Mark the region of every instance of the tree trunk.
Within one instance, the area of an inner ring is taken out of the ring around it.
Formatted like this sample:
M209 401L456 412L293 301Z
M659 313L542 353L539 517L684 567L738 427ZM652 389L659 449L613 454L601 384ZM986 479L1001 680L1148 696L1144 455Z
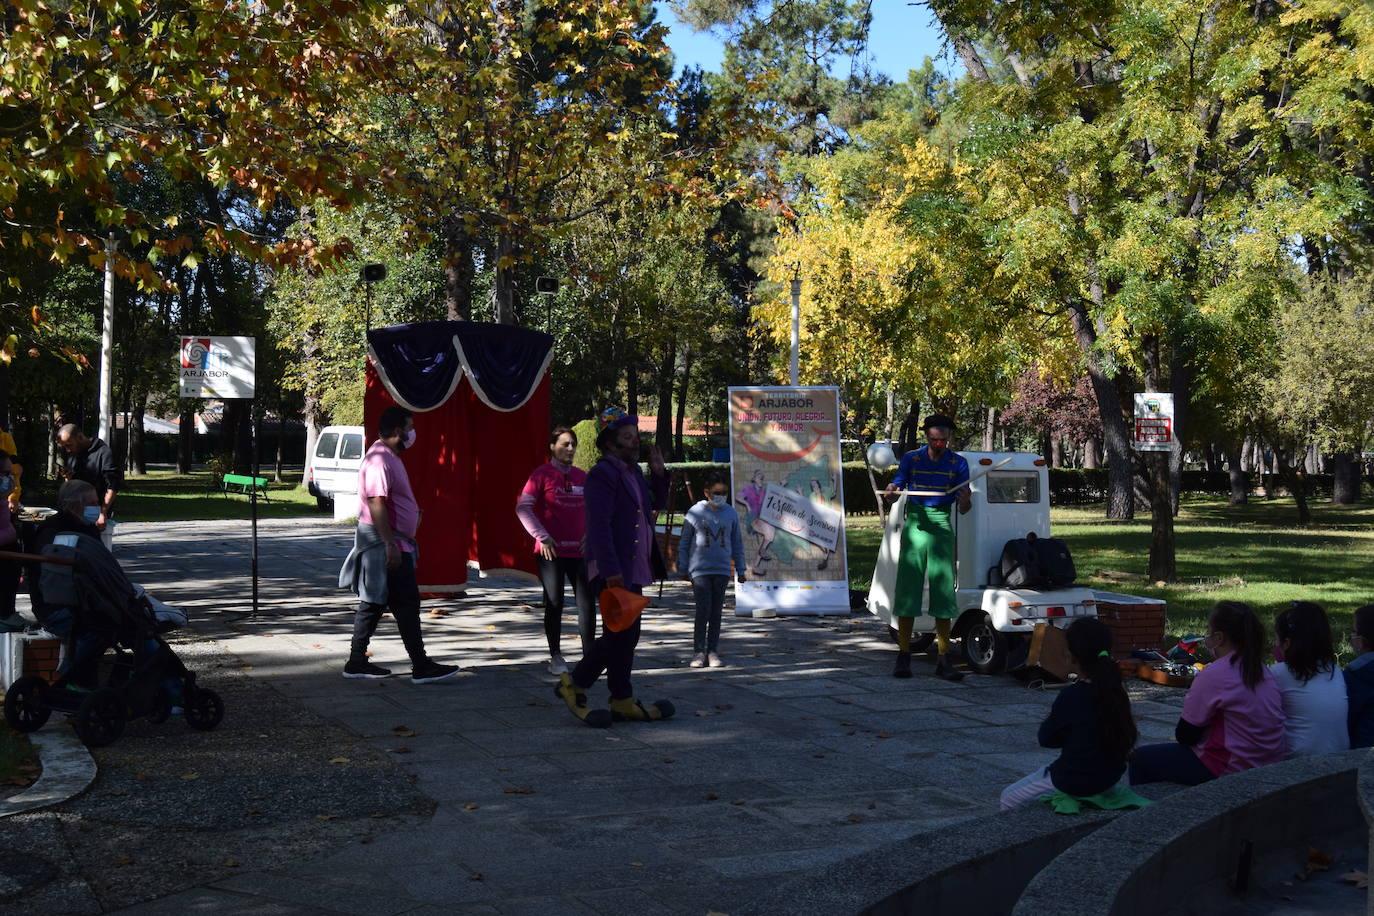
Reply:
M1085 469L1096 469L1100 467L1100 444L1096 437L1088 437L1083 444L1083 465Z
M1361 481L1359 465L1352 452L1339 452L1332 455L1329 462L1333 478L1333 503L1341 505L1353 505L1359 500Z
M1108 491L1107 518L1121 520L1134 518L1134 492L1133 485L1134 467L1131 445L1117 384L1104 373L1096 347L1097 333L1082 302L1070 304L1069 313L1076 339L1086 359L1087 369L1097 403L1102 423L1108 470Z
M674 453L679 456L685 456L684 441L685 410L689 389L693 357L692 350L690 346L684 351L683 362L676 406L676 417L674 439Z
M133 395L133 405L126 427L128 431L128 463L131 470L135 475L143 475L147 474L146 457L146 433L144 419L148 398L147 389L140 389Z
M1172 445L1169 455L1169 475L1172 510L1175 515L1179 513L1184 451L1184 437L1189 410L1193 376L1191 368L1175 344L1170 367L1171 382L1173 390L1174 414Z
M638 415L639 384L638 372L634 358L629 358L626 364L626 410L629 414Z
M472 301L475 270L473 253L474 242L461 219L452 217L446 221L444 243L444 280L446 316L448 320L472 320Z
M1229 505L1244 505L1248 503L1249 487L1249 478L1244 466L1242 456L1243 446L1232 446L1227 451L1226 456L1229 473L1230 490Z
M1151 527L1151 543L1148 572L1149 579L1154 582L1170 582L1176 579L1174 509L1170 486L1170 455L1166 452L1151 452L1146 455L1146 465L1150 469L1152 522Z
M672 410L672 397L676 356L675 342L664 343L659 365L657 392L658 399L654 443L667 455L671 454Z
M983 433L983 451L988 452L994 451L995 447L995 437L998 415L998 410L994 407L988 407L986 414L986 423Z
M1311 514L1306 493L1305 478L1297 469L1290 464L1285 450L1275 446L1273 450L1279 474L1295 500L1299 524L1308 524L1311 520Z
M183 400L179 417L177 447L177 473L183 475L191 473L194 454L193 444L196 427L196 406L198 402Z
M285 394L283 389L279 387L277 400L278 412L278 423L274 467L274 482L279 484L283 482L284 451L285 443Z
M1064 443L1062 437L1053 434L1050 438L1050 467L1055 468L1061 468L1065 466L1064 457Z
M921 404L919 400L913 399L910 403L904 420L901 426L899 448L895 451L899 458L907 452L917 448L920 443L920 412Z
M518 276L515 258L516 250L514 238L507 232L501 232L497 238L495 280L494 296L495 300L495 319L498 324L517 324L517 284Z

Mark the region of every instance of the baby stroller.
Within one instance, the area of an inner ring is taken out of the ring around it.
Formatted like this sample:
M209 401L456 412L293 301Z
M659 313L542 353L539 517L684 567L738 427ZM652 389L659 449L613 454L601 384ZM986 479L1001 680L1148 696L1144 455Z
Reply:
M223 702L214 691L201 687L162 636L184 621L166 613L159 619L148 596L128 581L116 560L97 539L78 533L61 533L35 559L43 599L33 607L44 628L65 639L65 661L57 681L50 685L40 676L21 676L6 692L4 707L6 722L19 733L41 729L54 710L72 717L78 736L91 748L110 744L122 734L126 720L141 717L161 723L179 706L191 728L213 730L223 718ZM115 651L103 684L99 677L107 648Z

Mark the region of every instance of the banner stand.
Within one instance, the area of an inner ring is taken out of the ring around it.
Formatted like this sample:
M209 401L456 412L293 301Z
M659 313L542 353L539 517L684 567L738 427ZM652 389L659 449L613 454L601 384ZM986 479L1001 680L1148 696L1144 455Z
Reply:
M746 581L736 584L736 614L749 616L850 614L840 443L839 388L832 386L790 387L730 387L727 392L733 501L740 516L745 545Z

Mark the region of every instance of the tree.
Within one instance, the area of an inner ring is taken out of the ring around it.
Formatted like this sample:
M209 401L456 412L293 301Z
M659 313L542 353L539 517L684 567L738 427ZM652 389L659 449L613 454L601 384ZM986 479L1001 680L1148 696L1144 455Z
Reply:
M1068 318L1091 377L1103 424L1112 483L1109 516L1131 514L1131 461L1124 404L1137 378L1150 390L1173 389L1184 429L1196 371L1221 330L1249 321L1276 299L1293 266L1293 238L1342 238L1369 195L1349 178L1341 158L1320 153L1322 142L1307 142L1302 122L1316 116L1339 149L1360 147L1358 101L1349 84L1328 85L1312 56L1367 38L1367 24L1356 37L1345 15L1289 14L1284 7L1232 2L1199 5L1161 0L1125 4L1025 6L988 0L940 0L933 9L969 70L959 107L973 127L961 149L984 196L980 207L987 243L998 248L1004 281L1038 289L1045 308L1059 308ZM1173 577L1172 518L1168 468L1157 462L1152 467L1153 533L1150 570L1156 580Z

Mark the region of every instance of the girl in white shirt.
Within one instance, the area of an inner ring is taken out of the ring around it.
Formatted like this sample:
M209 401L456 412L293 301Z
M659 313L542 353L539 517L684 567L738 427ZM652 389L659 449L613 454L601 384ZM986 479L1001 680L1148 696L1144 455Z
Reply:
M1275 619L1275 664L1269 667L1282 693L1286 730L1287 758L1325 754L1349 749L1346 684L1336 661L1329 621L1323 608L1314 603L1295 601Z

